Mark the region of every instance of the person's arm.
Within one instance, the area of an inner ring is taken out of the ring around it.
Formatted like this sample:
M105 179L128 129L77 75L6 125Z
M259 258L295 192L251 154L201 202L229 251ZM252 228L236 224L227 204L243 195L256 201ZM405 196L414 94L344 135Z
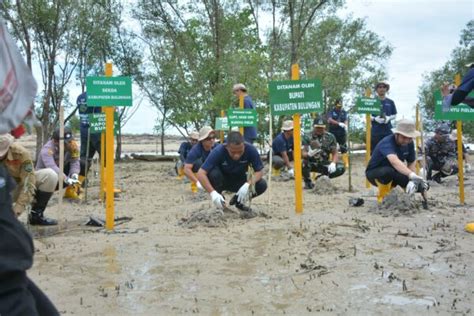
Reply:
M286 151L283 151L279 154L281 154L281 158L282 157L287 168L289 169L291 168L291 164L287 153Z
M215 191L215 190L210 182L208 177L207 175L207 171L201 168L198 171L196 180L198 180L208 193Z
M404 175L409 176L415 170L414 165L415 167L415 163L413 162L408 166L399 159L396 154L390 154L386 156L391 165L400 173Z
M335 125L339 125L339 122L334 119L330 116L328 118L328 123Z
M45 168L50 168L53 170L59 175L62 173L58 166L57 165L54 159L54 156L53 149L48 147L49 146L46 146L41 149L40 154L41 159ZM66 178L66 174L63 174L63 177Z
M332 162L337 163L338 161L338 154L337 147L333 149L332 152Z
M184 166L184 172L186 176L187 176L189 180L195 183L197 183L198 179L195 175L192 170L193 166L193 164L186 163ZM202 185L202 182L201 183Z
M254 174L253 178L248 181L247 182L251 185L256 183L262 179L263 175L263 173L261 169L260 171L256 171Z
M79 175L80 171L80 154L79 147L78 143L74 140L71 140L70 145L69 143L70 148L70 152L71 158L70 166L69 177L73 175L74 174Z

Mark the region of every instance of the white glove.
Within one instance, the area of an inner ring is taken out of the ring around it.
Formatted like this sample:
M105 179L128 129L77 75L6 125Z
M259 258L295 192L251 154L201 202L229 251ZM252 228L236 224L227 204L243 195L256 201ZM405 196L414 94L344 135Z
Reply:
M396 115L389 115L391 116L387 116L385 119L385 122L383 123L387 124L391 122L390 121L395 119L396 117Z
M294 177L294 170L295 169L291 168L289 169L288 170L288 174L293 177Z
M328 167L328 171L330 174L335 172L336 170L336 164L335 162L331 162L328 166L327 169Z
M406 193L410 195L414 194L417 190L418 186L415 182L411 181L409 181L406 187Z
M79 180L76 180L71 177L67 177L65 180L65 183L69 186L79 183Z
M378 116L377 115L374 119L377 123L382 124L386 123L386 119L382 117Z
M75 173L71 175L71 179L78 181L78 177L79 179L78 174Z
M248 196L250 184L247 182L243 184L236 194L237 196L237 202L239 203L243 203L247 197Z
M465 163L465 170L466 172L470 172L471 170L471 165L469 163Z
M308 154L309 157L313 157L314 156L322 150L318 148L315 149L309 149Z
M211 199L215 206L219 209L223 209L224 205L225 205L225 201L223 196L216 191L215 190L210 193Z
M341 128L346 129L347 127L345 123L341 122L337 124L341 127Z
M202 190L203 188L203 187L199 181L198 182L197 180L196 185L199 190Z
M423 181L423 179L420 175L419 177L415 172L411 172L408 177L409 177L410 180L417 184Z

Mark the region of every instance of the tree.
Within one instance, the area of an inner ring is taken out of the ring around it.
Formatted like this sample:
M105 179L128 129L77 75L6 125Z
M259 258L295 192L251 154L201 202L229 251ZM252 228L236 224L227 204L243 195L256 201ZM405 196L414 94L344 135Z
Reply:
M428 74L424 76L423 82L419 90L419 103L423 113L423 115L426 119L428 129L432 129L436 123L434 121L434 98L433 93L439 89L443 82L453 82L455 74L465 74L467 70L465 64L474 61L474 20L470 20L467 24L465 29L461 31L459 45L453 49L450 60L438 69L434 70ZM463 132L472 137L474 137L474 122L470 121L465 121L463 124Z

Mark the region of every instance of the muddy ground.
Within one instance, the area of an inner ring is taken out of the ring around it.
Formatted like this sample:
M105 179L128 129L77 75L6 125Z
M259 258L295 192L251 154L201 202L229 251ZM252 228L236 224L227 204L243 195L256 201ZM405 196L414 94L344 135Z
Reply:
M362 156L354 159L352 177L354 192L348 192L348 174L331 181L338 191L304 191L304 212L300 217L294 214L294 181L272 181L272 192L252 200L252 206L261 215L251 219L243 219L232 213L217 215L214 225L208 225L205 214L193 225L184 225L198 212L210 215L214 210L205 195L191 196L189 184L170 175L173 164L166 162L124 162L116 165L116 186L124 190L115 202L115 216L134 218L130 221L120 222L113 233L84 225L90 215L104 218L104 208L98 201L98 177L91 176L88 202L83 204L66 202L59 210L56 193L46 215L62 219L60 227L47 229L31 228L36 246L35 263L28 275L49 295L63 315L167 315L199 313L205 315L303 315L318 312L334 314L412 314L472 314L474 310L474 235L464 232L464 224L474 218L473 174L468 174L466 181L466 206L459 206L457 177L448 178L443 185L433 185L429 193L430 210L423 210L419 196L412 211L378 209L372 191L365 188ZM350 206L348 200L354 197L363 197L365 204L359 207Z

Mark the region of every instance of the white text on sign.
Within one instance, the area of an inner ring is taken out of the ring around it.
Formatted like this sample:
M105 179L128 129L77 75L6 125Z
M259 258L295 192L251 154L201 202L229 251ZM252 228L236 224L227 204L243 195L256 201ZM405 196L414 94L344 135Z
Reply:
M274 107L275 111L293 111L306 110L316 108L320 108L322 103L318 102L304 102L302 103L289 103L275 104Z

